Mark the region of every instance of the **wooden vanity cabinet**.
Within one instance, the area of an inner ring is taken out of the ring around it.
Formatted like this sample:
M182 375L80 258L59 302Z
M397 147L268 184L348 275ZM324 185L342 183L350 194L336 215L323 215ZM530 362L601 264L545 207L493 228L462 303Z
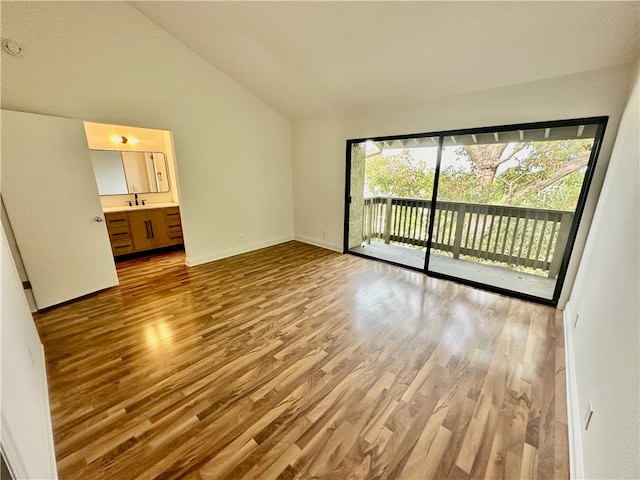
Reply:
M166 207L135 210L136 211L106 213L105 216L114 256L169 246L183 243L180 215L178 207Z

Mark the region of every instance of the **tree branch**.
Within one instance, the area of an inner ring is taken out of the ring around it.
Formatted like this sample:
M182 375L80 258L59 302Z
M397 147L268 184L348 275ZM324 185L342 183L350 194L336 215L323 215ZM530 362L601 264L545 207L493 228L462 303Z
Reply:
M515 146L513 150L508 156L503 159L500 160L500 165L510 160L518 153L528 146L524 143L520 143Z
M587 166L590 154L586 152L577 156L568 162L562 165L556 172L553 177L546 179L538 179L521 189L509 194L503 199L504 203L509 204L513 201L524 196L530 192L536 190L540 191L552 185L568 175L586 166Z

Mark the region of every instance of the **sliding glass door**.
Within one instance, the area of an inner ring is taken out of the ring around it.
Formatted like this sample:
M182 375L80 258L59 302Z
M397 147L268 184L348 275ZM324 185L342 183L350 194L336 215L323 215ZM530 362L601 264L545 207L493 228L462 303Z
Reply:
M386 261L416 269L424 270L429 234L429 225L439 142L437 137L415 137L410 141L387 139L379 142L371 141L355 142L350 145L349 194L349 217L347 250L353 253Z
M553 303L557 303L607 118L596 118L394 137L385 137L348 142L348 200L345 251L409 267L492 290Z

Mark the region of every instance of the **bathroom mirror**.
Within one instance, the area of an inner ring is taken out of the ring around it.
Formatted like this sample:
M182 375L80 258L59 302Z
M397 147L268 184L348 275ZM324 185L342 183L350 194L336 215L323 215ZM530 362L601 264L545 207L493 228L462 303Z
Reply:
M140 152L97 150L90 150L91 159L100 195L111 195L141 193L160 193L169 191L169 182L165 155L161 152Z

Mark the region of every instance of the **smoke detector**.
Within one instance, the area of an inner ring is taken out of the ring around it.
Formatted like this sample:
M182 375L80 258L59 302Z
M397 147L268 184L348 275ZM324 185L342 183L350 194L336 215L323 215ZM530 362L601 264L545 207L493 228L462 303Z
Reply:
M8 53L14 56L20 56L23 54L23 50L21 46L16 42L12 40L8 39L3 39L2 42L3 49Z

